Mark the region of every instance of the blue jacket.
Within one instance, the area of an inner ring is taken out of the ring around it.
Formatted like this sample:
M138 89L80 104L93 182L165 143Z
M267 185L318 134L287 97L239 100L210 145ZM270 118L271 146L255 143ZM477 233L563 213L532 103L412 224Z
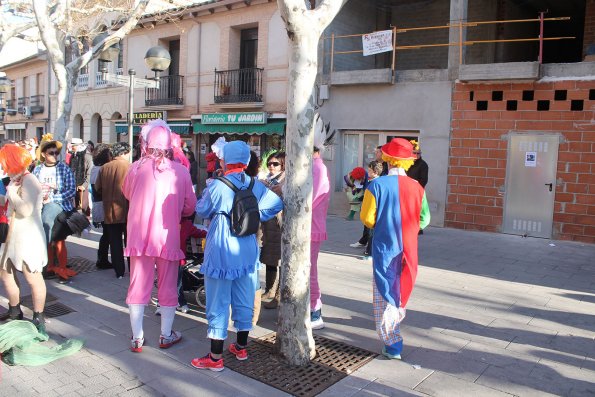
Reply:
M196 206L196 211L201 217L211 219L205 246L204 261L200 271L207 277L232 280L254 272L259 262L259 248L255 235L240 237L232 236L230 228L230 219L222 213L228 214L231 210L234 198L234 192L221 181L215 180L207 186ZM259 203L261 223L270 219L283 209L283 204L280 198L259 181L254 181L253 192ZM249 185L250 179L244 172L228 174L226 178L239 188L245 188Z

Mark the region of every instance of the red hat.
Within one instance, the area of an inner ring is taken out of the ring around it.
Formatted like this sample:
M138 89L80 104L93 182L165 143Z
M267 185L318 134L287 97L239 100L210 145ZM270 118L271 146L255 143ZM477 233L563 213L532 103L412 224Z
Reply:
M382 146L382 153L387 156L399 160L413 160L416 158L413 154L413 146L408 140L401 138L393 138L390 142Z
M355 167L351 172L350 174L353 179L356 180L362 179L365 178L365 172L364 168L360 167Z

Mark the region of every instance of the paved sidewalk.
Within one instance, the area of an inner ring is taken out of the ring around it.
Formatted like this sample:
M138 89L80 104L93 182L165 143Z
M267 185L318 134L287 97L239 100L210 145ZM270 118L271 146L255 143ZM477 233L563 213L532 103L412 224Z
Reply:
M405 345L402 361L374 360L321 394L325 396L370 396L535 395L595 396L595 246L505 235L436 228L429 228L420 239L420 271L402 329ZM77 355L37 368L11 367L1 364L0 396L77 396L81 395L132 396L278 396L287 394L227 369L220 373L197 371L189 365L191 359L209 351L204 314L195 312L177 316L174 328L183 331L184 341L168 350L158 349L159 319L148 308L145 314L145 332L148 344L141 355L129 352L130 325L124 299L129 278L118 281L110 270L78 275L70 284L48 283L48 291L77 312L52 319L47 328L53 340L78 337L86 340L84 349ZM326 328L317 332L324 336L378 352L381 348L371 314L371 264L360 259L361 250L348 247L361 235L361 224L329 216L329 239L320 255L319 272L324 304L323 311ZM93 234L87 239L70 238L69 255L94 259L98 236ZM251 335L257 337L275 330L276 310L263 310L260 323ZM6 300L0 297L0 303L6 307Z

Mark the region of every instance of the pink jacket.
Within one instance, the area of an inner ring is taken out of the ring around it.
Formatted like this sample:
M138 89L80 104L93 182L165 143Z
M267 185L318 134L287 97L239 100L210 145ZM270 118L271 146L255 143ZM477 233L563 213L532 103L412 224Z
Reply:
M327 240L326 223L327 214L330 198L330 183L327 168L320 157L313 159L313 176L312 217L311 240L314 241L322 241Z
M182 165L167 159L163 160L159 170L154 167L154 159L142 159L132 164L125 178L122 189L124 195L129 201L129 208L127 226L128 238L125 252L125 256L151 256L173 261L177 261L185 258L185 254L180 248L180 222L182 216L188 216L193 213L196 202L196 197L193 191L189 172Z

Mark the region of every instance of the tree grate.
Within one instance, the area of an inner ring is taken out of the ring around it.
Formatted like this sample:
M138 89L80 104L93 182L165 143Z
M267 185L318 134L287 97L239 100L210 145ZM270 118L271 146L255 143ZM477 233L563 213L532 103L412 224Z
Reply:
M68 259L68 264L71 269L75 271L79 274L84 273L94 272L98 270L94 262L82 257L73 257Z
M75 312L75 310L61 303L57 302L50 305L49 305L44 308L44 313L46 317L53 318L61 316L70 313Z
M315 396L375 358L378 354L316 335L314 337L316 348L316 356L307 367L298 367L287 365L274 351L276 333L272 333L255 340L248 346L249 359L245 361L239 361L228 351L224 352L225 366L244 375L288 393L295 396L306 397Z
M21 299L20 304L30 309L32 309L33 305L32 300L32 295L28 295L21 297ZM48 304L52 302L57 301L57 297L49 293L46 293L46 304Z

